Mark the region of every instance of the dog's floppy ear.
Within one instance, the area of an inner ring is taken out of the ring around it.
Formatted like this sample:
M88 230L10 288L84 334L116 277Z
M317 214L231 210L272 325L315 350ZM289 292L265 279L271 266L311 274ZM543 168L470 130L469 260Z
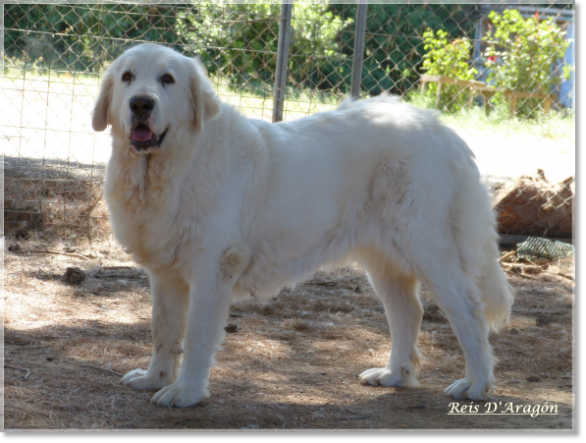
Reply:
M207 75L205 70L198 59L193 59L191 74L191 98L190 98L194 113L194 117L193 124L197 130L203 129L204 121L212 118L220 112L220 102Z
M108 122L108 108L110 103L114 81L113 69L109 68L104 77L103 77L98 97L95 103L92 118L92 126L95 131L102 131L106 129Z

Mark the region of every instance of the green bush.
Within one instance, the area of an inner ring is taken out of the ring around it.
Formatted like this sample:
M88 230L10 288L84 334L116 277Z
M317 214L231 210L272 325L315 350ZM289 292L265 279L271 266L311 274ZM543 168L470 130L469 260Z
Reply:
M4 6L6 56L27 64L33 63L40 68L50 67L67 71L96 72L127 48L141 41L154 41L170 45L186 53L201 53L210 71L229 76L233 84L272 87L278 42L280 4L206 4L158 5L114 3L84 4L47 4L9 3ZM424 51L421 35L426 28L445 29L452 38L474 31L474 5L427 5L369 4L367 15L362 87L371 96L385 91L402 94L417 85L422 66ZM356 4L328 4L324 1L316 5L299 3L294 5L292 27L288 84L304 88L333 89L346 93L350 90Z
M516 91L536 93L550 93L553 87L558 84L564 79L569 79L571 67L566 64L562 67L561 71L556 73L554 69L563 59L570 42L565 39L565 32L555 22L553 18L540 21L537 15L524 19L517 10L505 10L502 15L491 11L489 17L492 22L491 28L484 40L490 44L484 55L487 60L487 66L491 71L488 77L488 83L497 88L505 88ZM542 101L535 99L518 99L517 114L524 117L535 116L535 111L540 109Z
M423 34L424 40L424 49L428 52L424 55L423 70L430 75L439 75L464 80L474 80L479 71L468 63L471 57L472 43L466 38L460 38L449 41L447 32L440 29L435 34L433 30L429 29ZM469 98L467 92L461 87L457 85L443 84L440 95L439 109L454 112L459 110ZM436 97L438 87L438 83L431 83L424 93L429 97Z
M474 28L477 15L475 5L448 4L376 4L372 2L367 9L364 61L362 73L362 89L370 95L377 95L384 91L401 95L417 86L422 69L425 51L422 36L426 29L442 29L448 32L450 38L456 38L463 35L474 35ZM354 38L353 27L347 32L342 32L338 37L341 49L351 60L353 51ZM356 5L336 4L330 7L343 19L356 16ZM350 77L346 77L347 89L350 85Z
M110 61L138 40L156 41L171 44L176 42L176 34L167 32L173 28L176 7L161 5L105 4L70 5L66 4L27 4L11 3L4 6L5 35L5 46L6 56L17 59L41 69L49 67L53 69L82 72L98 72L103 64Z
M290 53L289 71L290 77L297 86L309 88L328 89L333 89L343 85L345 80L351 72L352 56L341 51L339 35L345 32L353 31L354 17L341 18L326 2L321 4L312 5L294 4Z
M281 4L240 4L226 6L222 8L214 7L196 6L191 10L179 12L175 30L180 41L197 48L210 72L229 76L231 82L240 86L259 86L265 83L273 85L277 58L278 40ZM339 31L352 23L352 18L342 20L329 9L326 3L319 4L294 4L293 11L288 70L289 78L299 86L305 87L330 88L340 81L336 74L338 62L346 60L347 56L340 53L336 37Z

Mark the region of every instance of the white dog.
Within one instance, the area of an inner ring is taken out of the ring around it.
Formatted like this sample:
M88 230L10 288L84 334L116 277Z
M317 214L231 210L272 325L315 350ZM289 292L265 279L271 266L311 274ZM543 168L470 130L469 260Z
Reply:
M115 61L105 74L92 118L96 132L112 126L113 151L108 168L105 193L116 238L149 273L152 287L152 330L154 349L149 369L129 372L121 381L137 389L159 390L152 399L159 405L184 407L196 404L208 395L208 378L216 349L221 343L231 300L248 296L269 297L309 276L320 265L351 258L363 264L385 307L392 335L392 352L386 367L366 370L359 376L362 383L389 386L415 386L420 357L416 345L423 313L418 294L420 281L431 291L453 327L466 358L466 377L452 384L445 392L456 398L483 399L494 383L493 368L495 361L488 340L489 327L496 327L509 316L514 296L499 265L495 220L470 149L453 131L437 122L434 112L416 109L386 95L363 101L346 100L338 109L290 122L274 124L246 118L231 107L220 102L200 63L162 46L147 44L132 48Z

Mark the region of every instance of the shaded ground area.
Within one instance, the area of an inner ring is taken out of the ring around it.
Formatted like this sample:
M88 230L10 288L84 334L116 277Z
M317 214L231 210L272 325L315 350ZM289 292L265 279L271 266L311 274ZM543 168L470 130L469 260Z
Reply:
M557 414L536 416L504 414L484 415L449 415L455 408L442 390L465 374L462 352L447 321L425 289L422 295L425 311L419 346L426 358L420 377L420 388L389 388L362 386L356 376L365 369L385 365L391 344L384 311L361 269L356 266L330 272L321 271L312 278L266 303L242 302L231 307L228 333L211 374L210 397L198 406L185 409L165 409L149 404L153 393L137 391L117 383L123 373L138 367L147 368L151 354L149 289L146 276L111 241L76 247L55 245L49 252L31 242L7 243L5 253L5 429L211 429L384 429L473 428L572 429L572 327L573 281L551 272L527 275L513 266L508 274L517 294L511 322L490 339L500 360L495 372L497 379L493 402L503 411L508 404L525 408L557 406ZM485 402L460 401L458 406L477 405L482 413L489 407ZM77 266L84 274L68 274L68 284L63 279L67 267Z

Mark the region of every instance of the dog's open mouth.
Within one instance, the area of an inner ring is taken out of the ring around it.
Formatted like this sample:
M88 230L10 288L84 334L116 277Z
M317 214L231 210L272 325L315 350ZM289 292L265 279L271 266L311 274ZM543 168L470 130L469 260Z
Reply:
M160 135L157 136L147 125L141 123L136 126L132 131L131 136L131 144L133 145L137 152L149 150L147 149L151 148L158 148L163 141L168 130L168 128Z

